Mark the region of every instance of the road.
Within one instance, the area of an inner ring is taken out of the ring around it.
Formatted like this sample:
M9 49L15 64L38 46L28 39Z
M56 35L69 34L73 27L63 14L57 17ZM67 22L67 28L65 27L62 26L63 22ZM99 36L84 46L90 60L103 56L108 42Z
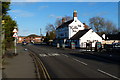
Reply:
M106 59L101 58L96 56L94 56L90 54L80 53L79 51L79 53L73 50L67 49L58 49L54 47L42 45L27 45L26 48L34 53L38 55L39 59L40 58L48 72L51 78L60 78L58 79L66 78L73 79L71 78L75 79L78 78L82 79L80 78L94 79L98 79L102 78L102 80L107 79L107 80L112 79L112 80L114 79L118 80L120 76L119 75L120 73L119 64L117 64L113 62Z

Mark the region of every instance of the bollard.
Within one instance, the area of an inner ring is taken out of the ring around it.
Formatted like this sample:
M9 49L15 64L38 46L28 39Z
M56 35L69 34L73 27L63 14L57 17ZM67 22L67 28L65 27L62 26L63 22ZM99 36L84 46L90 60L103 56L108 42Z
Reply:
M57 44L57 48L60 48L60 44L58 42Z
M62 48L65 48L65 44L62 44Z

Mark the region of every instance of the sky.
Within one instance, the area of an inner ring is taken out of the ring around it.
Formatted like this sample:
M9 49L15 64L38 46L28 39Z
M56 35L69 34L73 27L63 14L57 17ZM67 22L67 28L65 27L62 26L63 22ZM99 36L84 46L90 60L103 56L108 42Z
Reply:
M9 12L9 16L10 14L12 18L17 21L18 26L19 30L18 34L20 35L18 36L27 36L31 34L35 34L40 35L40 27L42 31L41 31L44 36L46 33L45 28L47 24L54 24L57 18L61 18L65 16L69 16L73 17L73 11L76 10L78 15L78 19L83 23L87 23L85 24L89 25L89 19L97 16L105 18L105 20L109 20L113 22L116 26L118 29L118 2L38 2L40 1L32 2L33 1L29 2L26 1L28 0L23 0L27 2L13 2L12 1L10 8L12 9Z

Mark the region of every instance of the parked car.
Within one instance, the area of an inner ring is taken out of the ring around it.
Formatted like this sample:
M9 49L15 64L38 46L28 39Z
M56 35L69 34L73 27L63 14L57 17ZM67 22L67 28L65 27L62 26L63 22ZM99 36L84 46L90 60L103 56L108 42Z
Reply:
M27 45L28 44L25 40L24 42L23 40L22 45Z

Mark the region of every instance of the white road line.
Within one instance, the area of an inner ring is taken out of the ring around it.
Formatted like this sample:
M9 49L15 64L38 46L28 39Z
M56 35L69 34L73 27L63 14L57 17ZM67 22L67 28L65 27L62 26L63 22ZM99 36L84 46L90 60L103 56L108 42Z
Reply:
M97 69L98 71L109 76L113 78L117 78L116 79L120 80L120 78L117 77L106 72L99 69Z
M81 61L74 58L73 57L74 60L80 62L82 64L87 65L89 64L85 64L87 63Z
M69 56L62 54L63 55L67 57Z
M60 54L54 53L50 53L52 54L48 53L46 54L39 54L40 57L44 57L55 56L60 56Z
M44 54L39 54L40 57L46 57L48 55Z

